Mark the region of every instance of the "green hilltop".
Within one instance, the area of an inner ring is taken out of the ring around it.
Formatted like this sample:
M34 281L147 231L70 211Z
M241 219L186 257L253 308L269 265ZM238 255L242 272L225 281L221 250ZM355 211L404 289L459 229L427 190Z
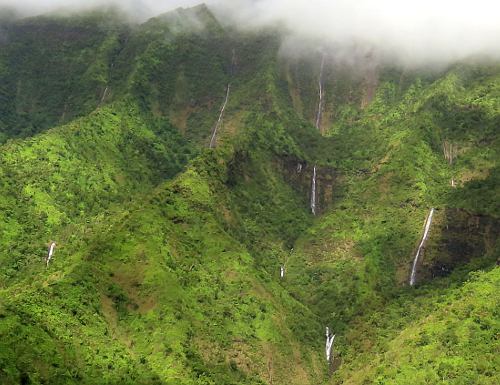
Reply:
M500 232L500 64L468 61L437 70L411 70L373 64L371 57L363 57L356 67L326 56L323 77L325 96L319 130L315 126L322 52L314 49L297 58L282 54L283 30L239 31L219 23L206 5L163 14L140 25L132 23L115 11L95 11L76 16L46 16L24 19L4 18L0 29L0 384L294 384L498 384L499 336ZM437 209L422 258L418 261L416 286L408 286L413 261L430 208ZM325 329L328 325L336 335L331 363L325 359ZM312 176L315 175L317 215L310 213ZM43 261L52 240L58 245L48 267Z

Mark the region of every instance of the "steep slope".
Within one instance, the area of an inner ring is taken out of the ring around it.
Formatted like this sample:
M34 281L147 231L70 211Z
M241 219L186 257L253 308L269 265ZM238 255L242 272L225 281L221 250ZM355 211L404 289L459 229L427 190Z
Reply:
M499 218L498 209L499 184L496 173L499 158L498 125L500 106L498 102L498 66L461 65L446 71L435 81L416 78L410 87L398 90L390 72L381 77L379 87L372 104L333 127L331 148L336 155L335 162L344 175L344 189L335 198L331 211L322 216L299 240L290 261L288 288L312 307L324 322L340 334L337 343L338 352L349 351L342 359L345 366L355 365L360 358L353 351L353 346L364 350L363 344L372 344L359 330L363 330L363 320L372 313L377 317L380 308L402 307L398 312L406 314L408 303L391 305L395 298L404 293L410 274L411 263L422 233L426 215L431 207L437 207L437 213L423 257L417 266L417 282L429 282L433 277L447 275L457 268L452 280L434 282L430 289L435 296L447 285L466 279L468 271L492 266L500 254L498 239ZM452 141L458 150L452 163L443 152L443 145ZM435 366L422 364L420 371L426 379L435 375ZM341 378L348 382L352 374L341 367L334 383L341 383ZM495 319L495 308L489 308L483 313L486 319ZM388 355L387 361L380 362L381 369L396 359ZM461 383L460 373L455 380L449 378L450 383ZM392 318L387 323L393 322L401 328L400 320ZM364 383L360 376L359 380L350 379L351 383ZM476 348L471 344L468 348L471 354ZM386 332L383 328L377 331L384 336ZM405 365L402 358L395 365ZM465 351L457 357L467 356Z
M259 267L258 261L274 270L279 263L281 243L294 238L302 222L307 221L307 205L273 168L275 155L294 148L293 139L284 133L281 121L270 114L273 109L257 99L249 102L245 97L257 93L266 82L273 64L265 52L253 85L239 91L237 85L230 106L245 105L251 111L238 117L234 127L249 126L232 144L200 156L170 183L161 181L172 178L205 141L172 128L168 114L159 113L146 100L154 100L155 91L138 83L137 69L121 91L130 96L93 111L90 115L27 140L11 142L3 146L1 195L5 213L2 219L2 320L1 377L3 383L216 383L255 383L270 382L315 383L322 379L325 368L319 362L320 341L314 337L319 327L313 314L279 287L276 277ZM51 239L57 241L56 255L47 270L42 261L44 243ZM139 60L164 60L172 74L184 71L169 64L170 55L137 53ZM255 228L257 204L263 212L270 208L276 217L261 218ZM153 83L179 90L176 76ZM262 244L258 252L247 248L260 236ZM247 151L251 143L253 160L238 157ZM200 92L213 96L210 81ZM259 183L268 185L268 191L254 190ZM212 125L200 125L207 138ZM241 197L253 189L256 194L245 201ZM263 252L274 247L278 250L272 257ZM218 106L214 105L207 116L214 118ZM221 137L237 135L222 129ZM238 170L239 166L245 168L244 180ZM287 223L287 229L278 228L283 221ZM190 146L184 138L194 138ZM267 203L268 193L275 197ZM275 127L283 131L277 137Z
M0 143L11 136L27 136L35 134L55 125L68 122L76 117L84 115L90 112L106 99L105 90L110 78L114 58L126 39L129 28L115 12L96 12L85 15L71 18L62 17L41 17L1 23L0 29Z
M498 285L498 269L491 269L499 255L499 67L466 63L438 71L405 71L377 66L373 56L363 56L356 67L338 60L327 51L313 50L297 59L283 54L280 31L241 32L221 26L205 5L162 15L136 27L98 13L76 18L37 18L9 24L8 48L1 56L0 74L6 78L3 137L26 136L1 145L0 168L0 379L2 383L51 383L238 384L403 383L409 374L421 383L437 380L456 385L476 376L485 384L495 382L494 364L478 365L479 357L494 357L497 304L486 302ZM32 47L69 64L67 76L84 87L59 87L50 70L45 77L34 77ZM436 207L436 215L417 272L417 288L408 288L409 271L429 208ZM35 39L32 31L47 30L81 31L59 51L59 36ZM331 368L324 358L325 325L337 333ZM323 58L324 112L317 130L318 82ZM46 242L57 241L56 254L47 269L43 262ZM225 112L212 149L208 148L224 102ZM67 118L60 119L61 107L66 99L75 101ZM451 337L455 344L442 353L437 352L437 343ZM313 174L316 188L317 216L310 209ZM30 84L40 94L24 93L18 84ZM82 74L81 62L95 69ZM23 71L14 67L21 57ZM42 104L44 94L55 97Z
M2 150L0 172L2 176L1 193L2 219L1 223L2 267L3 284L7 283L9 277L17 277L20 271L29 270L35 256L39 255L41 247L52 237L59 236L63 242L72 237L74 232L83 229L87 224L99 219L109 210L133 200L135 195L146 193L163 179L175 175L190 157L191 148L173 128L167 125L156 126L140 115L138 108L132 103L125 102L97 110L88 116L24 142L12 142L3 146Z
M491 271L473 274L470 280L463 287L438 291L428 287L413 293L406 293L388 306L381 312L376 312L353 324L346 337L350 346L345 356L344 366L333 383L358 384L366 383L395 384L407 384L410 377L413 384L439 383L452 384L494 384L498 382L498 374L496 369L499 365L497 336L500 329L498 314L499 305L496 293L500 284L499 279L500 268Z
M209 156L174 181L158 188L151 197L131 206L129 210L86 229L88 239L82 248L72 253L68 250L82 244L68 240L48 271L38 264L34 283L19 293L20 285L15 285L4 291L2 307L3 326L2 335L4 367L7 384L27 377L33 382L50 378L52 383L99 383L103 378L106 383L260 383L259 378L292 383L313 383L321 374L315 353L303 354L309 349L317 349L314 333L309 333L302 325L315 325L315 318L306 308L288 296L268 274L256 270L250 254L223 229L228 224L219 214L227 204L224 196L214 191L224 191L224 166L208 170L203 164L212 164ZM36 359L37 350L25 350L26 346L35 342L40 350L53 352ZM25 367L24 362L37 362ZM289 356L295 357L291 366Z

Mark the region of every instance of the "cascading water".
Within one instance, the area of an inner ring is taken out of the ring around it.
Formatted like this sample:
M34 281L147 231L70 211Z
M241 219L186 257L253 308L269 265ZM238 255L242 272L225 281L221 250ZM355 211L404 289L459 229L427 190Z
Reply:
M323 54L321 63L319 81L318 79L319 91L319 98L317 114L316 119L316 123L315 125L318 130L320 130L321 121L323 106L324 98L323 81L323 77L325 61L325 54Z
M230 91L230 83L227 83L226 94L224 102L221 108L219 116L214 128L211 138L209 148L214 148L216 144L217 134L223 120L225 110L228 102ZM232 51L231 67L230 70L231 77L233 76L236 63L236 52L234 48Z
M219 129L222 122L227 103L229 98L230 90L230 84L228 84L227 87L225 100L220 111L219 117L217 122L214 128L210 143L210 147L211 149L215 147L218 130Z
M335 335L331 335L331 333L328 327L326 327L326 343L325 348L326 358L329 364L332 361L333 357L331 353L332 353L333 344L335 337Z
M105 100L108 93L108 86L106 86L102 95L100 102L100 104L103 104Z
M311 190L311 201L310 205L311 209L313 215L316 215L316 166L314 166L313 170L313 174Z
M425 244L428 238L429 232L432 222L435 209L433 207L430 211L425 224L424 232L423 236L416 253L413 264L410 279L410 286L414 285L416 281L416 272L419 259L425 246Z
M316 129L320 130L323 106L324 101L323 78L324 68L326 55L323 52L322 59L320 69L319 82L318 80L319 88L319 98L318 109L316 119ZM311 190L311 210L314 216L316 214L316 166L314 166Z
M51 258L52 260L53 255L55 250L56 244L55 242L51 242L49 247L48 252L46 259L46 265L48 268Z

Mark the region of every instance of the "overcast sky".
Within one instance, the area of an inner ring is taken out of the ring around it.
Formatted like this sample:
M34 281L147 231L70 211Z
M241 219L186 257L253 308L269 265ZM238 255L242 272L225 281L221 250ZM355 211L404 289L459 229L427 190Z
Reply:
M205 2L209 4L221 3L232 11L233 18L248 24L270 24L283 21L300 36L323 39L347 45L355 41L367 44L386 52L397 52L401 58L418 61L455 60L471 55L484 54L500 58L500 0L308 0L210 0ZM75 9L110 3L118 3L135 13L150 16L181 6L187 6L201 3L196 0L61 0L0 0L0 5L9 5L33 14L70 6Z

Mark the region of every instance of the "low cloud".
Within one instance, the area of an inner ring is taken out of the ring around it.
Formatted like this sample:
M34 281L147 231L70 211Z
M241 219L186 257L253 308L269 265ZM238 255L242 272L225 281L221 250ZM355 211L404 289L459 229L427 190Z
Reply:
M225 3L230 7L235 18L239 18L240 25L246 20L247 24L267 25L280 22L284 23L295 40L310 40L326 46L334 46L341 51L357 50L361 47L391 60L396 60L406 65L438 64L465 59L472 56L484 56L500 59L500 3L496 0L363 0L254 0Z
M314 44L337 47L339 51L345 52L362 47L386 58L406 64L446 63L474 56L485 56L500 60L500 2L493 0L422 0L418 1L396 0L208 0L208 4L214 6L219 14L241 26L256 27L283 25L289 31L292 41L314 41ZM71 9L78 10L101 5L117 4L134 14L149 17L182 6L196 5L200 1L182 0L127 0L123 1L101 0L80 0L71 2ZM68 9L67 0L0 0L0 5L13 6L26 13L33 14L64 8Z

